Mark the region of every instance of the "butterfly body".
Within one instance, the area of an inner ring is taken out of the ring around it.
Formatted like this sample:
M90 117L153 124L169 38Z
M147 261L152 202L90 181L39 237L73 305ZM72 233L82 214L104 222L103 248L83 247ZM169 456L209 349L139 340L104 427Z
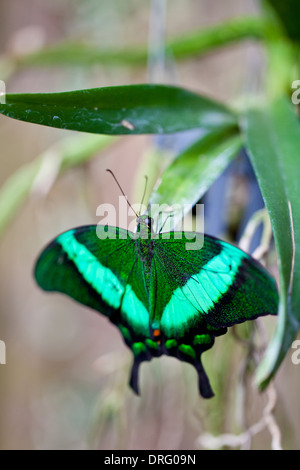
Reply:
M276 314L278 299L275 283L264 268L245 253L232 245L206 235L201 250L186 250L187 244L193 234L180 232L153 233L150 219L145 217L138 220L137 233L133 233L116 227L91 226L81 227L68 231L57 237L42 253L35 268L35 276L38 283L45 290L62 292L107 316L119 329L128 347L133 351L134 359L130 380L131 387L138 394L138 372L140 363L165 354L192 364L198 372L200 393L205 399L214 395L201 362L201 354L212 347L216 336L226 333L228 326L268 314Z

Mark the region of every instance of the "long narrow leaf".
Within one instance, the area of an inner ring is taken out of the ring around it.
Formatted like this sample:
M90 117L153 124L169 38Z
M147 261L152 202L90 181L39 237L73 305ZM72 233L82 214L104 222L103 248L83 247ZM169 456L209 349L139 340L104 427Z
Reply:
M15 57L15 62L16 66L59 66L82 65L87 66L96 64L107 65L123 65L127 66L146 65L148 54L148 46L117 49L102 49L92 45L77 42L63 42L20 57ZM219 47L225 46L234 42L246 39L262 39L265 35L265 20L258 17L248 17L244 18L235 18L220 24L215 25L202 29L193 31L178 37L173 38L167 41L166 46L166 52L171 54L177 60L200 55Z
M224 106L207 98L180 88L160 85L130 85L123 86L98 88L58 93L32 94L11 94L6 96L6 104L0 104L0 113L9 117L20 120L52 127L93 133L118 135L127 134L164 134L196 128L227 128L236 125L236 116Z
M158 216L153 207L164 204L173 208L181 206L183 210L175 211L172 215L172 221L175 225L180 221L182 217L204 194L215 180L226 168L232 160L238 154L242 147L242 140L237 129L225 132L215 131L202 137L195 143L178 156L167 168L161 176L159 186L155 189L150 198L151 210L151 215L155 220ZM162 225L165 221L161 219Z
M273 338L264 358L257 372L257 381L260 387L264 388L276 372L289 349L300 325L300 211L299 207L300 173L300 126L291 104L285 98L280 98L270 105L263 108L249 111L245 121L246 144L260 187L271 220L278 257L280 282L280 300L278 324Z

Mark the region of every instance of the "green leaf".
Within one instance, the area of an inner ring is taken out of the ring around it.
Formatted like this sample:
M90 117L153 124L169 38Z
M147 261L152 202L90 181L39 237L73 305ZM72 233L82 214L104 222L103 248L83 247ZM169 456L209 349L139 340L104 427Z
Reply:
M93 133L118 135L125 134L160 134L171 133L200 127L205 129L226 128L236 125L236 116L224 106L207 98L180 88L160 85L131 85L125 86L98 88L68 92L44 94L6 94L6 104L0 105L0 113L12 118L52 127Z
M54 66L58 65L62 66L79 65L90 66L95 64L108 65L120 65L131 66L146 65L148 56L148 46L144 46L135 48L109 49L101 49L98 47L80 42L62 42L23 56L14 58L16 66ZM265 34L265 20L258 17L248 17L244 18L235 18L225 22L205 28L198 29L187 34L167 40L166 45L166 53L169 54L177 60L198 56L219 47L225 46L234 42L246 39L262 39Z
M155 219L158 215L153 208L153 203L158 205L165 204L174 208L178 205L182 205L185 211L174 211L173 218L174 226L180 221L184 213L188 212L191 208L205 193L211 185L225 169L242 148L242 141L237 128L227 131L214 131L202 137L195 143L178 156L166 169L161 176L159 185L152 194L150 198L151 210L151 216Z
M166 44L166 51L169 51L176 60L190 57L196 57L203 53L207 53L217 48L231 44L235 42L247 39L259 39L261 40L265 38L266 28L268 25L265 18L247 16L246 18L240 17L234 18L216 25L213 25L207 28L202 28L199 30L193 31L183 36L176 38Z
M246 138L246 144L271 221L278 258L280 286L280 300L278 321L275 333L264 358L257 371L257 381L262 390L267 385L276 372L289 349L296 335L300 325L300 218L299 195L300 167L299 163L300 147L300 129L298 120L291 103L286 99L281 97L266 107L264 102L260 108L249 110L244 123Z

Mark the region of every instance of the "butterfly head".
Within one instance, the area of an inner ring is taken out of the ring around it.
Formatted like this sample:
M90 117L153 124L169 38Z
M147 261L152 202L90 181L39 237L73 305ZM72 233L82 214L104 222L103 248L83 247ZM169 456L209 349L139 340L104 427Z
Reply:
M139 232L143 238L143 234L145 235L154 234L153 227L154 223L153 218L152 218L147 215L142 215L137 217L137 232Z

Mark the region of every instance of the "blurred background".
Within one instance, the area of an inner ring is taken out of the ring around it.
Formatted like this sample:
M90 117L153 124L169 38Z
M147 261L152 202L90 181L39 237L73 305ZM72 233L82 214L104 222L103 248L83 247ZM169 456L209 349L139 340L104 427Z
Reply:
M283 449L300 449L299 368L287 357L271 387L265 393L259 393L253 381L255 365L249 342L239 339L257 334L259 346L268 341L274 329L275 318L264 318L255 326L243 325L216 340L216 347L204 354L203 361L217 396L207 402L198 396L196 373L190 365L163 356L141 366L141 397L136 397L127 385L132 356L124 344L118 330L103 317L61 295L43 293L35 284L32 273L36 258L46 243L62 231L80 225L99 222L95 209L102 203L118 204L119 190L104 169L109 168L115 172L126 194L135 201L140 201L144 171L155 173L154 164L149 162L156 145L163 145L151 136L126 136L115 140L87 163L69 169L59 176L50 168L51 177L35 184L26 200L2 231L0 243L0 339L6 343L6 365L0 365L0 449L191 449L218 448L219 443L211 437L231 433L242 436L234 448L268 449L279 434ZM115 65L18 67L12 71L8 57L17 57L61 41L82 40L104 49L147 45L150 37L151 2L147 0L84 0L26 0L1 1L1 42L0 77L6 82L7 92L54 92L86 88L147 82L158 77L154 68ZM264 53L259 43L249 40L216 51L202 57L168 64L160 81L181 86L226 103L236 103L249 93L259 91L261 76L265 66ZM77 133L18 122L0 116L0 183L1 187L20 167L25 168L55 144L66 138L77 138ZM168 39L236 17L259 14L257 3L251 0L210 1L174 0L167 2L165 34ZM231 215L238 211L244 178L241 172L237 184L226 187L226 198L230 193L234 204L230 209ZM259 433L251 427L259 421L270 402L272 427L262 425ZM177 136L163 143L177 152L191 136ZM227 236L223 229L218 224L211 227L210 233ZM217 216L212 210L208 216L216 220ZM225 448L233 443L220 440Z

